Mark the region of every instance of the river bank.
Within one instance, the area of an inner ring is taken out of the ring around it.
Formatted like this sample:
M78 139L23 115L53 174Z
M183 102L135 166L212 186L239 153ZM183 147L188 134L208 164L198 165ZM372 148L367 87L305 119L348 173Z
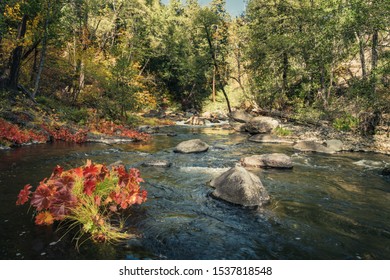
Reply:
M35 110L33 114L31 111L8 112L6 121L20 129L31 130L42 135L39 139L32 138L24 142L0 139L0 149L8 149L19 146L37 144L55 140L59 140L71 142L90 142L108 144L126 143L139 140L143 141L147 140L149 134L159 133L159 128L172 125L207 126L213 125L228 130L248 134L248 138L253 135L264 134L268 140L263 139L257 142L281 142L294 144L304 141L310 141L321 144L329 140L338 140L342 142L341 152L370 152L390 155L390 139L388 126L380 126L374 135L363 135L356 132L348 132L335 129L330 122L324 121L313 124L301 124L290 121L286 118L266 117L254 112L250 113L238 110L229 116L222 111L199 114L195 111L183 112L161 111L153 111L139 115L142 119L142 123L132 129L128 127L103 120L98 125L93 123L93 129L78 125L55 121L55 115L45 114L38 119L39 111ZM252 121L263 117L275 124L270 130L258 130L259 124L249 129L247 127ZM50 122L51 129L42 130L42 123L46 128ZM10 131L1 133L0 138L8 133L15 133ZM40 121L41 125L37 125Z
M240 111L236 111L230 116L221 112L216 112L212 113L208 112L198 115L195 113L163 113L158 116L171 120L181 125L208 126L218 126L224 129L247 134L249 139L253 138L257 135L262 135L269 140L264 139L261 141L253 141L263 143L285 143L295 144L304 141L312 141L324 145L326 141L333 140L341 141L343 145L340 149L340 152L369 152L390 155L390 137L389 135L390 127L386 126L379 127L374 135L362 135L357 132L348 132L335 129L330 122L324 121L313 124L301 124L289 121L284 118L272 118L263 116L259 114ZM264 117L268 123L270 122L278 123L272 129L259 131L258 129L261 124L254 124L258 127L248 129L247 127L251 120L260 119Z

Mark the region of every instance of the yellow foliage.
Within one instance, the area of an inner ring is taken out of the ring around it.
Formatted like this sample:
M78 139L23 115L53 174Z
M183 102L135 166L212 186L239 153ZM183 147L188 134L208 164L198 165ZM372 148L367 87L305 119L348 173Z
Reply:
M7 4L6 3L4 14L5 17L12 20L19 21L22 19L22 14L20 8L20 3L16 3L13 7Z
M153 109L157 107L157 101L154 95L152 94L147 90L142 90L144 91L137 92L135 95L136 104L141 104L148 108ZM148 104L147 105L147 106L144 105Z
M29 21L29 25L31 26L31 29L35 29L34 30L39 28L40 23L42 22L43 18L41 14L38 14L33 20Z

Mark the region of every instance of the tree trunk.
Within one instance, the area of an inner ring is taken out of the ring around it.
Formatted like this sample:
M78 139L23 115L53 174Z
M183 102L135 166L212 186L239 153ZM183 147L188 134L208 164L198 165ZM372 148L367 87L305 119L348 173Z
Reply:
M0 61L3 61L4 57L4 54L2 48L2 44L3 34L0 33ZM1 70L3 69L0 69L0 77L1 75Z
M38 70L37 71L37 67L38 61L37 63L38 57L38 52L39 54L37 47L34 51L33 65L31 70L30 83L33 84L36 79L36 75Z
M320 94L320 98L323 99L324 97L324 96L326 85L325 86L326 72L325 67L322 65L320 69L321 74L320 79L320 83L321 87L319 92Z
M372 59L371 72L375 72L377 66L378 58L378 49L377 51L378 45L378 31L379 30L375 29L372 38Z
M327 90L327 94L325 100L325 107L327 107L331 94L332 86L333 88L334 72L333 74L334 70L334 65L332 60L332 62L331 67L329 75L330 76L329 79L329 85Z
M376 89L376 71L378 60L378 49L377 51L378 45L378 31L379 30L375 29L372 38L372 52L371 71L371 82L372 92L374 95L375 97Z
M216 74L215 65L213 69L213 74L212 89L212 100L214 104L216 101Z
M34 99L38 91L39 87L40 80L44 65L45 61L47 44L47 36L48 30L47 32L48 26L49 21L48 16L45 21L44 28L44 34L42 42L42 47L40 61L36 79L33 94L32 92L32 96Z
M246 91L242 81L243 74L242 73L241 56L240 50L240 46L237 47L237 52L235 52L235 57L237 65L237 78L232 78L236 80L240 87L245 97L246 95Z
M210 53L215 68L216 78L222 91L226 101L229 113L231 113L232 112L229 99L224 87L221 75L220 74L220 73L216 56L216 53L212 44L211 37L207 26L204 26L204 27L206 34L206 38L208 42Z
M284 52L283 55L283 80L282 91L285 92L287 91L288 83L288 71L289 65L288 56L287 52Z
M19 45L13 50L12 54L12 58L10 64L10 72L8 82L8 87L13 89L17 89L19 77L21 62L23 47L24 46ZM27 22L27 15L24 15L20 24L19 24L17 40L18 42L24 38L26 32Z
M85 84L85 65L83 57L80 62L80 67L79 72L80 70L79 77L79 89L82 90L84 88Z
M361 64L362 74L363 79L366 79L367 75L366 65L365 52L365 45L363 35L362 37L359 33L355 32L355 36L358 42L359 46L359 52L360 60Z

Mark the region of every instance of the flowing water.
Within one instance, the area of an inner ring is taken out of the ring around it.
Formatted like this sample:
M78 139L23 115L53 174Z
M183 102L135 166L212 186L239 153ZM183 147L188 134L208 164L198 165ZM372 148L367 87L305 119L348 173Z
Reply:
M390 259L390 179L380 175L381 168L390 165L390 156L364 153L344 153L336 155L326 155L295 152L290 145L261 144L248 142L247 135L234 133L216 128L166 127L164 133L155 136L149 143L135 143L111 146L100 144L72 144L59 142L51 144L28 146L9 151L0 151L0 259L7 259ZM121 160L129 167L139 168L144 179L143 188L148 191L148 201L132 209L126 225L137 237L119 244L95 244L88 241L76 248L72 233L64 236L65 230L57 226L45 227L35 226L29 206L15 206L17 194L25 184L30 183L34 186L44 178L49 176L57 163L67 169L85 164L86 159L108 164ZM272 199L271 204L262 209L249 209L214 199L210 195L212 189L207 185L211 179L234 166L241 157L271 152L282 152L293 157L294 166L293 170L251 170L261 178ZM212 147L206 154L173 154L173 148L182 141L200 138ZM169 168L141 167L142 162L161 159L174 164ZM166 136L170 132L175 132L176 136Z

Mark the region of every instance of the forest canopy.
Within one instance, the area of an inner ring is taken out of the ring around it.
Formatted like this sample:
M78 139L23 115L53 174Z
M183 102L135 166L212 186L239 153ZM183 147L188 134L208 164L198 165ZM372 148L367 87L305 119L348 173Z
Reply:
M182 110L194 109L201 112L207 102L224 102L227 112L236 106L284 111L301 118L316 119L328 118L335 120L348 116L356 119L361 112L389 113L390 109L389 86L390 80L390 2L385 0L301 0L248 0L246 10L241 16L233 18L227 13L225 0L212 0L208 6L202 6L195 0L170 0L166 6L158 0L33 0L9 0L0 2L0 80L1 100L14 100L18 95L52 107L60 104L77 111L70 114L74 121L80 121L87 113L86 108L96 110L103 118L128 120L132 112L176 107Z

